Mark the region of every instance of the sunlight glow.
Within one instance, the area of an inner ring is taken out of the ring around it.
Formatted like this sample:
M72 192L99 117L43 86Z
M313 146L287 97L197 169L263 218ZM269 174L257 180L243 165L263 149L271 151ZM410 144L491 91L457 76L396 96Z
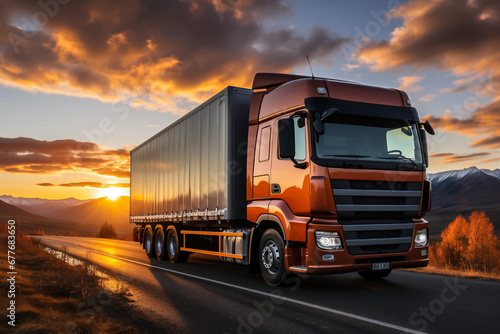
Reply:
M102 189L101 194L111 200L115 200L119 197L122 196L126 195L124 196L128 195L123 192L127 189L121 188L111 187L109 188Z

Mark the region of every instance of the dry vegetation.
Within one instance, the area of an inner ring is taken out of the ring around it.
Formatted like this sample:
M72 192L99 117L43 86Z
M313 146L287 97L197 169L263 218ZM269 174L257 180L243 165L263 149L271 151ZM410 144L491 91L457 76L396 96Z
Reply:
M104 289L102 279L96 273L94 268L84 261L82 265L73 266L44 251L36 242L19 232L16 237L16 269L18 274L16 278L16 325L15 329L7 325L6 321L2 321L0 332L35 333L148 333L159 329L153 324L145 322L142 314L133 305L125 289L118 289L111 291ZM1 270L0 291L7 291L6 238L0 237L1 260ZM2 296L2 309L4 304L5 296Z

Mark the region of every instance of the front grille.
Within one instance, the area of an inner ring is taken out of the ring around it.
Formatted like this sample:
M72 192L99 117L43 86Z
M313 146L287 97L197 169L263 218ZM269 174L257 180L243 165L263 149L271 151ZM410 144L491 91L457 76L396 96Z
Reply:
M348 180L335 179L331 181L338 217L338 222L342 224L347 250L352 255L381 254L388 253L405 252L409 250L412 244L413 228L412 217L418 216L420 206L422 182Z
M339 218L397 218L414 217L418 215L420 207L421 193L422 183L418 182L375 181L353 180L340 180L336 179L331 181L334 197Z

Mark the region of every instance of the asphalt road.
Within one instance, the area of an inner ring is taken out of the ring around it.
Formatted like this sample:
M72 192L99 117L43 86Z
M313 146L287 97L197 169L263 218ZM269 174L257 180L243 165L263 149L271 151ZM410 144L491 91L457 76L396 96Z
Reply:
M38 237L44 245L93 262L112 278L110 284L122 284L129 288L137 305L150 316L144 321L156 321L165 329L165 333L413 333L421 332L436 333L498 333L500 326L500 283L402 271L394 271L385 280L373 282L363 279L355 273L324 276L303 276L283 287L271 287L266 285L259 274L249 274L246 267L224 263L216 257L192 255L187 263L177 264L148 258L139 243L104 239L68 237Z

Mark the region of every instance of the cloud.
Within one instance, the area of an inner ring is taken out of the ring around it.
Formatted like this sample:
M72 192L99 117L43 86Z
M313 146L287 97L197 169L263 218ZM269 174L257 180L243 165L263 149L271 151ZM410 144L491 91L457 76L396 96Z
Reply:
M52 183L38 183L37 186L48 187L80 187L101 188L129 188L131 184L127 183L112 183L92 182L77 182L73 183L65 183L57 185Z
M431 102L439 95L435 94L428 94L424 96L420 98L419 97L419 101L426 102Z
M402 90L406 92L417 92L422 90L424 89L420 86L416 84L425 78L421 76L404 76L406 77L402 77L398 78L399 85L398 89Z
M459 93L467 90L478 85L480 78L478 75L476 75L471 77L458 79L454 81L453 82L454 87L447 88L440 90L440 93Z
M48 10L43 8L38 1L20 0L0 2L0 83L30 90L97 98L108 101L118 101L127 95L134 106L180 113L183 105L190 102L199 102L228 85L249 86L255 72L288 72L305 62L305 53L322 62L332 61L332 55L347 39L318 26L308 34L303 34L289 27L266 30L262 19L291 14L289 6L279 0L237 1L213 0L168 1L124 0L118 5L101 0L72 1ZM37 25L35 21L41 17L48 19Z
M361 67L361 65L357 64L346 64L342 69L343 71L348 72Z
M454 87L440 91L446 93L455 93L467 90L471 93L466 102L475 101L471 106L464 102L463 108L459 106L453 115L433 116L426 117L431 123L448 131L453 131L472 136L485 138L472 142L472 146L486 148L499 148L500 125L500 40L497 35L500 30L500 2L492 0L475 1L457 0L442 0L438 1L414 0L391 11L391 17L400 17L404 24L394 30L389 40L368 43L359 48L354 57L361 63L367 64L374 70L389 70L407 66L415 70L435 69L443 71L450 71L460 78L454 82ZM484 103L476 103L481 98L489 99Z
M494 148L492 149L500 148L500 136L489 136L489 137L481 139L479 139L471 143L472 148L473 147L485 147Z
M0 137L0 170L11 173L38 174L51 174L64 171L76 171L107 176L114 176L120 178L125 178L129 177L129 152L125 149L110 150L91 142L82 142L70 139L47 141L43 141L31 138L20 137L16 138L4 138ZM53 184L43 183L39 186L54 186Z
M112 183L92 182L77 182L75 183L68 183L60 184L57 186L62 187L82 187L103 188L112 188L110 187L119 188L129 188L131 184L127 183Z
M474 137L483 136L483 138L473 141L470 145L473 147L494 149L496 148L500 148L500 98L487 105L478 108L467 117L455 117L451 115L445 115L438 117L432 115L424 117L424 120L428 120L434 125L445 130L459 132Z
M490 155L492 153L486 152L480 152L478 153L473 153L469 154L459 155L452 153L439 153L430 155L431 160L432 159L439 159L442 163L447 164L470 161L477 161L480 159Z

